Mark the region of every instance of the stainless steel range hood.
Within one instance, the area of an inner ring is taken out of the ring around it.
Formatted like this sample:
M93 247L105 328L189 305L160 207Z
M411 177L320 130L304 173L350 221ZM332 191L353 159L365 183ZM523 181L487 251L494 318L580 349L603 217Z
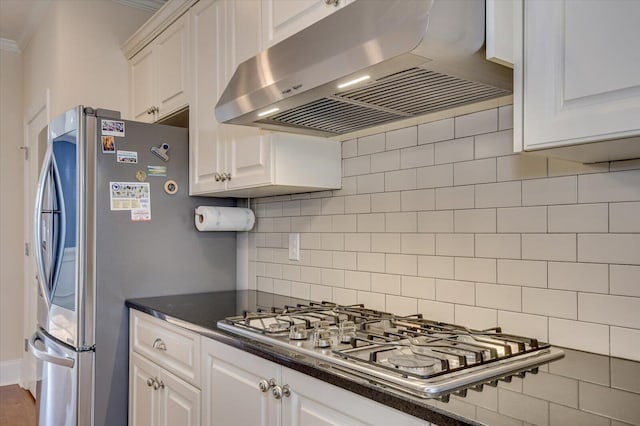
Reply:
M276 130L316 135L333 136L431 112L510 94L512 87L511 69L486 61L484 49L485 29L485 2L481 0L357 0L311 26L240 64L214 109L219 122L247 125Z

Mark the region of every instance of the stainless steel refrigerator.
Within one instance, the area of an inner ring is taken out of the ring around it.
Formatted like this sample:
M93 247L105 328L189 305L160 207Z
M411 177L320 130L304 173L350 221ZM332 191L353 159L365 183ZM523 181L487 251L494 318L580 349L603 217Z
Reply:
M120 113L79 106L55 118L43 132L48 142L39 182L34 221L36 239L35 254L39 292L37 329L30 340L30 351L42 361L36 394L39 425L73 425L118 426L127 424L128 382L128 313L123 302L126 298L234 289L235 285L235 232L200 233L194 227L194 210L197 205L233 205L233 200L188 197L188 132L182 128L120 120Z

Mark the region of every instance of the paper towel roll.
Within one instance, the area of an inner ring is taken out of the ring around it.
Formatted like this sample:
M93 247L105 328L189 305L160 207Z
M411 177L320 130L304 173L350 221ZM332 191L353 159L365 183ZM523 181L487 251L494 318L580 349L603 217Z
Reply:
M200 231L248 231L253 228L255 221L255 216L252 210L247 208L226 207L206 206L200 206L195 209L195 222L196 228Z

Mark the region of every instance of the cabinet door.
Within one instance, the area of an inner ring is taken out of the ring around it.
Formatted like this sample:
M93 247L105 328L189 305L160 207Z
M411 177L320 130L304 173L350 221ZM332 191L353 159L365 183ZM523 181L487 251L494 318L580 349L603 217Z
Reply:
M282 384L288 384L291 392L290 397L282 397L282 424L287 426L310 425L358 426L375 424L379 425L412 426L425 425L424 421L332 385L320 381L311 377L282 366Z
M191 79L192 83L190 113L190 194L194 195L224 190L226 186L225 182L216 181L216 174L225 172L226 136L221 126L216 120L214 114L215 105L227 81L224 68L227 40L225 26L225 17L226 5L224 1L202 0L191 9L191 62L192 66Z
M203 425L213 426L218 425L249 425L256 426L281 425L280 410L280 402L274 399L270 390L262 393L259 389L259 383L263 380L273 379L279 384L280 367L275 364L213 340L203 339L202 346L203 375L202 389Z
M158 425L165 426L200 426L200 391L172 374L162 370L159 378L165 387L157 390L159 398L160 416L161 421Z
M640 2L623 0L599 1L525 1L524 8L524 149L546 148L636 135L640 134L640 56L640 26L637 21L640 11Z
M349 2L346 0L336 0L328 3L324 0L262 0L262 21L264 49L272 46L327 16L334 12Z
M129 403L129 426L154 426L158 424L158 406L156 396L152 387L148 385L147 381L156 377L158 373L158 367L139 355L131 353L130 358Z
M153 52L151 46L147 47L134 56L130 61L129 67L131 98L131 109L134 120L149 123L154 121L154 114L147 111L154 105L154 90L155 86L154 79L154 73Z
M163 118L187 106L188 102L187 94L188 90L188 13L184 15L163 31L153 43L155 60L156 84L156 106L158 110L157 119Z

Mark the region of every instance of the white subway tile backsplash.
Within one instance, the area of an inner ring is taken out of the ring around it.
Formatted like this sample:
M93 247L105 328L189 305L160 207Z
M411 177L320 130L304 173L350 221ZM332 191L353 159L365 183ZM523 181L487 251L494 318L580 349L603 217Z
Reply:
M400 148L404 148L417 145L418 136L417 135L417 126L412 126L404 128L387 132L386 137L386 151L395 150Z
M603 264L581 263L553 262L549 262L548 267L549 272L548 281L548 287L557 289L599 293L608 293L609 289L609 270L608 265Z
M498 326L497 319L497 310L464 305L455 305L454 312L455 318L454 322L459 325L462 325L473 329L482 330L492 328Z
M440 188L435 189L436 209L438 210L459 209L474 208L474 185L468 185L466 186Z
M375 174L372 174L357 176L357 194L371 193L384 192L385 188L385 177L384 173L379 173Z
M496 182L496 158L488 158L483 159L454 163L454 185L463 185L485 183Z
M474 157L474 145L472 137L461 139L457 139L435 143L434 162L437 164L452 163L462 161L472 160Z
M526 313L555 317L573 319L577 319L577 293L572 291L567 291L522 287L522 311Z
M498 109L489 109L487 110L455 117L455 138L461 138L466 136L475 135L497 131L498 127Z
M503 284L507 284L542 288L547 287L547 262L541 261L511 260L505 259L497 259L497 282Z
M474 234L436 234L436 254L446 256L459 256L474 257Z
M542 157L520 154L506 156L497 158L497 181L509 181L527 179L541 178L547 176L547 159Z
M429 277L450 279L454 278L454 257L438 256L418 256L418 275L422 277Z
M640 266L620 265L610 265L610 294L623 295L636 297L640 297Z
M386 309L385 304L385 295L380 293L375 293L364 291L357 291L357 303L360 303L372 309L383 311Z
M386 254L386 272L394 274L398 274L414 276L417 275L417 256L413 255L395 254Z
M358 251L367 252L371 251L371 238L370 234L366 233L346 233L345 236L345 250L350 251Z
M414 168L434 165L434 144L428 144L402 149L400 152L400 168L404 169L409 168Z
M345 271L345 288L348 288L358 290L371 291L371 273L367 272Z
M618 420L625 423L635 425L640 424L640 410L636 409L629 409L629 407L640 407L640 395L633 393L580 381L579 384L579 404L581 409L590 412L595 413Z
M411 190L417 188L416 169L405 169L407 170L402 170L387 172L385 174L385 191L394 191Z
M357 258L358 271L381 272L385 272L385 254L381 253L358 253Z
M403 296L421 299L426 299L435 300L435 279L433 278L402 276L401 279L401 295Z
M435 211L419 212L417 213L418 227L418 232L439 233L452 233L454 230L454 212L450 209L445 211Z
M402 212L400 213L386 213L386 232L417 232L417 216L416 212Z
M465 304L468 305L474 305L475 299L475 284L471 282L450 280L436 279L436 300L444 302Z
M549 407L549 402L505 389L499 389L498 392L499 397L498 402L500 413L517 419L525 422L528 424L547 425L549 421L548 417Z
M475 253L476 257L483 257L509 259L517 259L521 258L521 234L476 234L475 239Z
M445 165L440 165L417 168L417 188L432 188L445 187L453 185L453 164L443 164Z
M547 233L547 206L539 206L537 207L527 207L499 208L497 211L497 226L498 232L505 233Z
M385 171L396 170L400 168L400 153L399 149L394 151L389 151L373 154L371 154L370 167L371 173L383 172Z
M400 194L400 203L395 204L395 208L399 204L402 211L414 211L435 210L435 190L431 189L419 189L421 190L403 191Z
M371 233L371 252L390 253L401 253L401 235L398 233Z
M392 275L388 274L372 273L371 276L371 291L379 293L401 295L401 279L400 275Z
M609 231L613 233L640 233L640 202L629 202L627 203L613 203L609 204L610 223L610 227Z
M454 118L431 122L419 125L418 128L418 144L424 144L446 140L450 140L454 138Z
M548 178L528 180L522 182L522 202L523 206L532 205L572 204L577 202L577 180L575 176Z
M407 233L405 234L401 234L401 253L406 254L435 255L435 234L423 234Z
M609 221L607 204L600 204L565 205L555 206L548 206L549 226L549 232L607 232L609 227Z
M618 357L640 361L640 330L627 328L615 327L610 327L611 349L611 356Z
M502 327L502 332L536 338L544 342L548 342L548 320L546 316L535 315L506 311L498 311L498 325Z
M454 309L455 305L451 303L447 303L428 300L418 299L418 313L421 313L425 317L437 321L455 323L455 316Z
M593 322L631 328L640 329L640 298L584 293L578 293L578 318L580 321Z
M461 323L476 328L500 325L504 332L531 336L558 345L640 359L640 201L640 164L637 160L595 164L584 164L523 154L512 154L512 106L508 106L392 131L342 142L343 173L342 188L338 190L252 199L257 219L256 229L249 234L249 287L297 297L348 303L363 303L372 308L410 314L420 311L429 319ZM523 391L522 379L480 394L488 411L499 409L498 391ZM288 260L288 232L301 233L301 260ZM556 400L575 407L575 392L560 392ZM526 413L519 413L521 420L494 413L500 420L527 421ZM571 408L552 403L550 420L557 421L557 407ZM533 381L524 393L537 395ZM476 419L488 418L478 406ZM455 409L467 410L469 403Z
M584 351L608 355L609 353L609 327L604 325L554 318L549 318L549 343L556 345L569 347Z
M373 135L364 137L357 140L357 151L359 156L385 151L385 134L383 133Z
M401 192L387 192L383 193L371 194L371 212L387 212L400 211L400 196Z
M522 258L532 260L576 261L576 234L522 234Z
M640 234L578 234L578 261L585 262L612 263L640 265Z
M521 292L522 288L518 286L501 285L482 283L476 283L476 305L495 309L513 311L520 311L522 298Z
M530 375L527 379L523 381L523 393L525 394L555 402L566 406L578 408L578 381L576 380L540 371L538 374Z
M505 207L520 206L522 196L521 185L521 181L515 181L513 182L509 182L485 184L480 184L475 186L475 208L500 207Z
M371 169L370 162L370 156L362 156L345 159L343 161L343 176L347 177L350 176L362 175L370 173Z
M381 213L374 213L370 214L361 214L357 215L357 232L385 232L385 214Z
M498 130L510 129L514 128L513 127L513 105L506 105L498 108Z
M496 232L496 209L470 209L468 210L454 210L454 228L455 232L469 233L476 232L481 233L479 232L491 233Z
M475 150L474 151L474 157L477 159L504 156L513 154L513 130L506 130L498 132L475 136L474 141Z
M473 281L479 281L491 283L496 282L496 259L467 258L465 257L456 257L454 261L454 276L456 280Z
M578 202L583 203L606 202L635 201L640 200L640 170L623 171L606 173L591 174L578 176Z
M368 194L363 194L361 195L353 195L344 197L344 213L367 213L371 212L371 199L372 195Z

